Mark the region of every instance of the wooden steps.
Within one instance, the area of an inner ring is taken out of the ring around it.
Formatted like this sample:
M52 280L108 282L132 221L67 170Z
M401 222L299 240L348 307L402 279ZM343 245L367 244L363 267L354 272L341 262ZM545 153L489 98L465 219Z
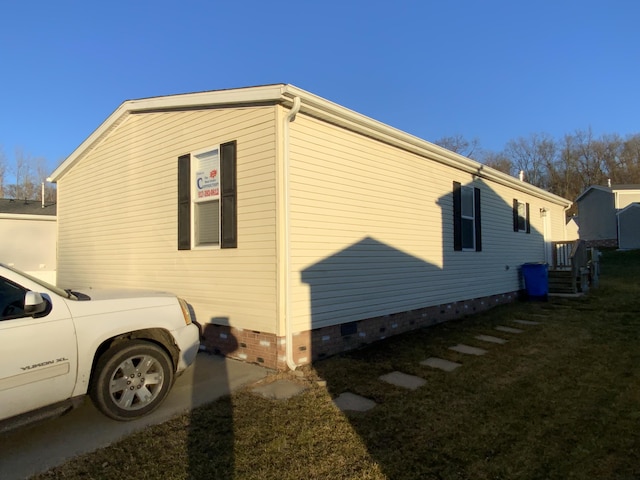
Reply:
M578 293L578 288L579 284L577 279L572 278L572 274L571 270L548 270L548 281L549 293L560 293L571 294Z

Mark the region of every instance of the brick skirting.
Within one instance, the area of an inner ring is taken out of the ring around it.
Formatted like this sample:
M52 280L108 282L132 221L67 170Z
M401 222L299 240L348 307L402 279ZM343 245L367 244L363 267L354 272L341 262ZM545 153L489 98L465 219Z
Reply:
M519 298L519 291L456 302L324 327L293 334L293 357L296 364L303 365L342 352L352 350L387 337L433 325L489 309L495 306L513 302ZM278 370L287 370L285 351L286 338L267 333L214 324L206 324L204 329L202 342L207 351Z

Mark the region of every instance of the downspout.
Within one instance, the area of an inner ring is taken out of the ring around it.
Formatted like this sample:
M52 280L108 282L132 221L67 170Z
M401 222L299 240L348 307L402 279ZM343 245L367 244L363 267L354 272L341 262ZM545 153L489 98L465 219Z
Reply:
M283 171L284 176L283 187L283 197L285 206L284 225L284 278L285 300L284 305L286 350L286 364L293 372L297 367L293 359L293 331L291 309L290 274L291 256L290 247L290 209L289 186L289 124L294 121L296 116L300 109L301 105L301 101L299 96L293 97L293 105L284 122L284 126L283 130L284 134Z

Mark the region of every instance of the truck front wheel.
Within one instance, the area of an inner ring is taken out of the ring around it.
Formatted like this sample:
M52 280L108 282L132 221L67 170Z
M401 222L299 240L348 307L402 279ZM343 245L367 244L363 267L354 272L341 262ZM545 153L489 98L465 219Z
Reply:
M116 345L105 352L99 359L96 365L89 393L96 407L103 413L109 417L117 420L131 420L145 415L156 409L163 401L167 395L173 382L173 369L171 360L165 351L153 343L139 340L135 340Z

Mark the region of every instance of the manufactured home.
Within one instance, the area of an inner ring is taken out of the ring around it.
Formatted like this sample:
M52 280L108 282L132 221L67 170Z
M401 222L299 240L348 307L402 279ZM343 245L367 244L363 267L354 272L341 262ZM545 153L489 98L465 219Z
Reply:
M572 202L291 85L279 84L124 101L53 173L50 179L58 183L58 285L67 286L156 288L174 292L190 302L204 331L204 344L212 351L278 369L290 368L400 332L415 329L515 300L523 286L519 268L525 262L543 262L551 256L552 241L565 239L565 212Z
M0 202L0 262L17 268L50 283L55 283L56 277L56 204L33 200L23 200L3 198Z
M580 218L579 237L586 242L588 246L601 247L616 247L623 242L627 247L619 246L626 249L630 245L634 245L633 235L640 230L634 209L626 210L629 205L640 202L640 185L613 185L609 186L591 185L576 199Z
M636 249L640 249L640 202L635 202L629 204L617 212L618 230L618 247L625 250Z

